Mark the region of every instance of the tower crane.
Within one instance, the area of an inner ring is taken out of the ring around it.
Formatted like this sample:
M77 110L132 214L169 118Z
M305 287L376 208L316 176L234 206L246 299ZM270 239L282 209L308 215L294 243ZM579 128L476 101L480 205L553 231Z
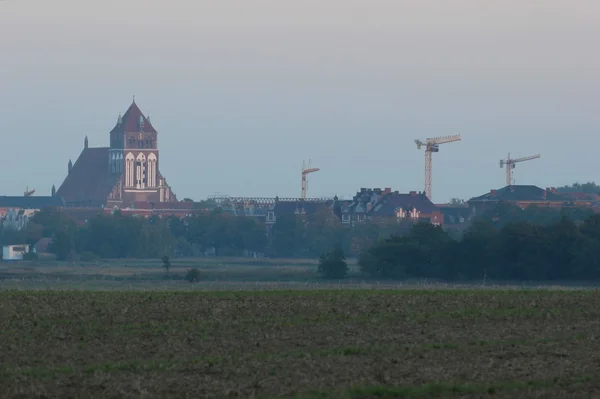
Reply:
M516 163L527 161L539 158L541 157L540 154L535 155L531 156L514 159L510 159L510 154L509 152L507 159L500 160L500 169L506 165L506 185L509 186L514 184L512 173L512 169L514 169Z
M24 193L24 196L30 196L34 194L35 193L35 189L28 190L30 189L27 186Z
M449 136L445 136L430 138L426 138L425 141L415 140L416 145L418 150L425 146L425 194L431 201L432 197L432 152L439 152L439 145L452 142L458 141L462 140L460 135L453 135Z
M301 197L304 201L307 197L307 176L308 174L316 172L320 170L319 168L312 168L311 165L311 161L310 159L307 165L304 160L302 166L302 186Z

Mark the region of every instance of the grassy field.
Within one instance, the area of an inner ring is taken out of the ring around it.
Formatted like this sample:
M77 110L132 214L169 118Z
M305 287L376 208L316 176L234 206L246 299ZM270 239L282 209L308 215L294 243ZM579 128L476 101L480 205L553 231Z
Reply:
M120 260L101 260L90 262L69 262L47 261L21 262L0 262L0 281L15 279L59 281L127 281L132 282L165 280L167 276L160 260L118 259ZM268 282L286 281L292 282L320 280L317 270L317 260L307 259L267 259L237 258L191 258L189 259L172 259L172 269L169 272L170 279L182 279L189 268L196 268L200 270L203 281L212 282L218 282L222 281L233 282L263 281ZM349 260L349 266L353 274L359 270L355 260Z
M461 398L569 398L600 397L600 295L595 290L361 290L238 292L148 292L0 291L0 398L136 397L157 398L297 397L302 398L450 397Z

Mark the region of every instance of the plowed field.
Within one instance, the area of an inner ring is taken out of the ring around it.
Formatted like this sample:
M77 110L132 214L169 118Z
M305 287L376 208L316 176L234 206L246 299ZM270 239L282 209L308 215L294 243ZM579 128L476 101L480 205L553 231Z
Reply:
M446 397L459 398L567 398L600 397L600 296L596 291L454 290L317 291L210 293L188 292L122 292L16 291L0 292L0 398L134 397L157 398L299 397L304 398Z

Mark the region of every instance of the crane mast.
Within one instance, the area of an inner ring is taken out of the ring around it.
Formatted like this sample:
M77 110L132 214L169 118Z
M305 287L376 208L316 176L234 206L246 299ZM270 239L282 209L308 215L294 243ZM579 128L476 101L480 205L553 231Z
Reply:
M415 140L418 150L425 146L425 195L432 201L432 153L439 152L439 145L452 142L458 141L462 140L460 135L452 135L450 136L443 136L425 139L425 141Z
M304 160L302 166L302 183L301 198L306 201L307 195L307 183L308 185L307 176L308 174L320 171L320 168L312 168L311 165L311 161L310 159L307 166Z
M514 184L513 174L513 170L516 165L514 164L540 158L542 155L538 154L531 156L513 159L510 158L510 152L506 159L500 160L500 168L506 166L506 186L510 186Z

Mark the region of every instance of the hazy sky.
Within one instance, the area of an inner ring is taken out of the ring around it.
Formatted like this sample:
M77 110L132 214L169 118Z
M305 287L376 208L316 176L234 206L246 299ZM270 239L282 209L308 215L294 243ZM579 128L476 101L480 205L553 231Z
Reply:
M461 133L464 141L445 145L434 155L433 200L441 203L454 196L468 198L504 185L504 172L498 162L510 152L514 157L541 153L542 158L515 167L516 184L534 184L543 187L600 179L596 155L600 149L600 2L596 0L409 1L395 0L97 0L0 0L0 74L1 194L21 195L27 185L46 195L65 178L68 160L78 158L86 133L92 146L106 146L117 116L128 108L133 96L159 132L160 167L178 197L202 198L219 193L240 196L299 196L301 160L310 158L322 170L309 178L309 196L338 195L348 196L361 187L391 187L402 192L424 189L424 153L417 150L413 139Z

